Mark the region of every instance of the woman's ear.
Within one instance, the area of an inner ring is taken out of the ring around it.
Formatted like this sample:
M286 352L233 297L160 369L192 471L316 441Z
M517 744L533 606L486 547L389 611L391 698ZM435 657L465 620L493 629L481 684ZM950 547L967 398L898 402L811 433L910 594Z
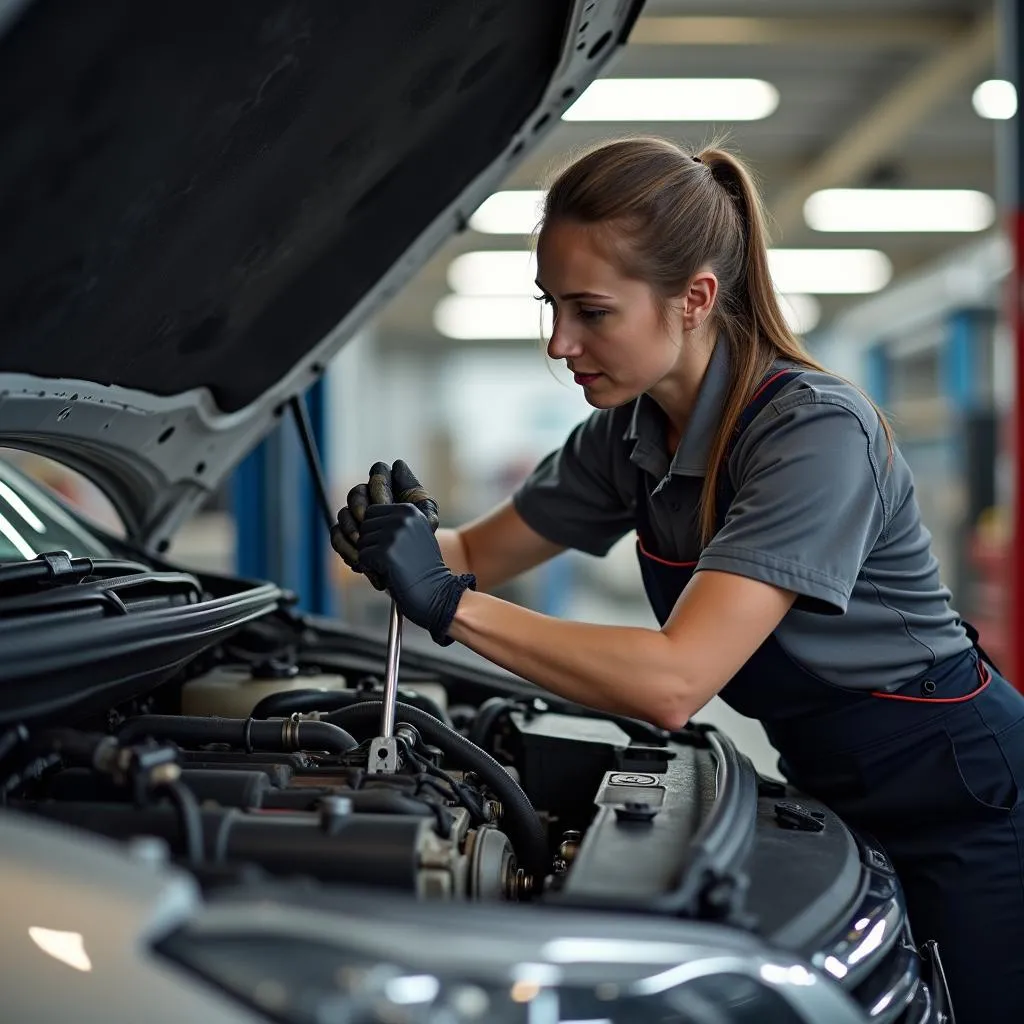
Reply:
M709 270L702 270L695 274L678 300L678 308L682 311L683 329L688 332L699 329L711 314L717 296L718 282L716 275Z

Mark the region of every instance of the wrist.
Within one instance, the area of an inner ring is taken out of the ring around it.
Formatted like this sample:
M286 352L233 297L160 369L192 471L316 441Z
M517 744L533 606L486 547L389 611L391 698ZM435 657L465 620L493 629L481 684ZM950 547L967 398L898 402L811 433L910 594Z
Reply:
M476 577L472 574L450 574L449 584L445 591L442 603L433 619L430 631L435 642L442 646L450 645L455 639L450 632L466 593L476 589Z
M463 643L468 636L472 627L472 620L474 612L474 607L482 595L474 589L466 589L460 596L448 633L453 639Z

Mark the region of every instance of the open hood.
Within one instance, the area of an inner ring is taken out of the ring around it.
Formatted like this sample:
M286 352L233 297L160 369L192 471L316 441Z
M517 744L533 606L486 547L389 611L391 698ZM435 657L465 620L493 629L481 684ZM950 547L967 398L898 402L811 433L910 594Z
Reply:
M310 386L336 351L472 214L623 44L644 0L240 0L149 5L125 0L0 0L0 443L48 454L84 472L109 493L135 542L156 548L273 426L283 403Z

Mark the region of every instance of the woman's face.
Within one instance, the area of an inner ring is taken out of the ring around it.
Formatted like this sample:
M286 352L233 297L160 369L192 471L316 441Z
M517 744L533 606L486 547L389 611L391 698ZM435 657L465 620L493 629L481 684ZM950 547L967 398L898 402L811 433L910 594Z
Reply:
M621 405L656 386L676 369L682 357L684 313L673 304L666 319L661 316L654 292L645 282L625 277L607 257L599 243L602 237L592 226L570 221L557 221L545 226L538 243L538 285L554 312L554 328L547 350L550 358L564 360L592 406L605 409Z

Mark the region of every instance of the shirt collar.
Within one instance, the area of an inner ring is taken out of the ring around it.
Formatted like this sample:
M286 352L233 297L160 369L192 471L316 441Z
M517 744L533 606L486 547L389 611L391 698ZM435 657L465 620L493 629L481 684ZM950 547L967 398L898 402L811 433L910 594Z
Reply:
M714 347L688 423L670 465L665 452L665 425L664 415L653 399L645 393L635 400L632 416L624 437L635 442L631 461L658 476L666 474L704 477L706 473L710 451L721 419L729 384L730 364L728 342L720 338Z

